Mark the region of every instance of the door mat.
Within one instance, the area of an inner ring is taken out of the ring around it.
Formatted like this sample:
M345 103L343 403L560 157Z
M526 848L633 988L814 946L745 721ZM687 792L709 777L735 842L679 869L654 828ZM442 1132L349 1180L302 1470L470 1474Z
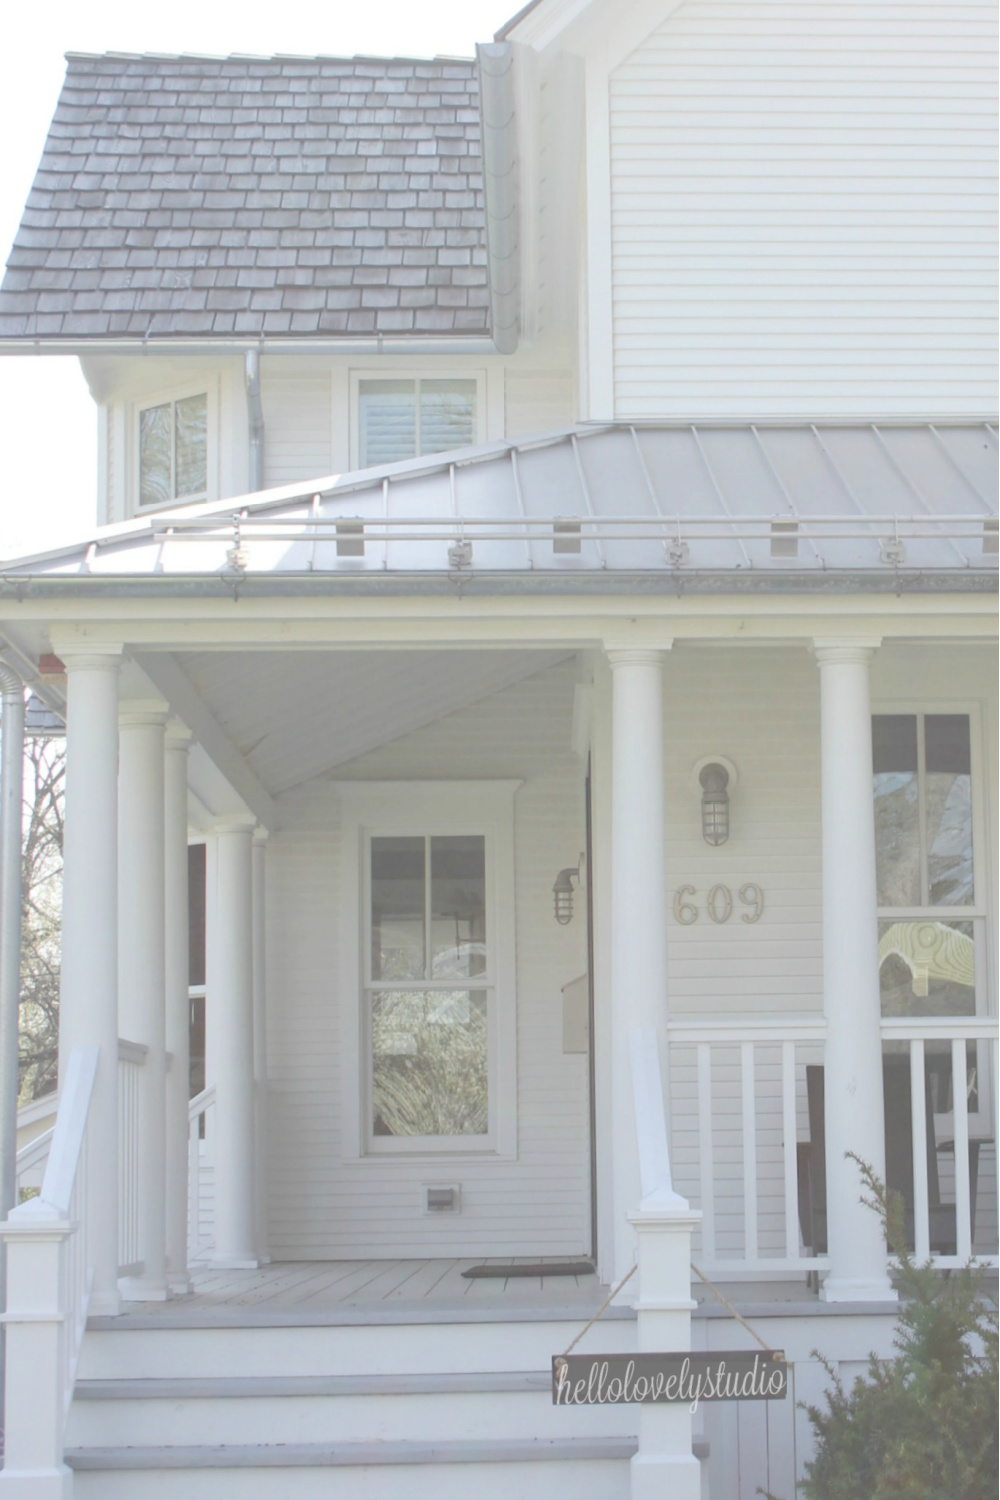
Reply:
M527 1263L511 1265L476 1265L460 1273L465 1279L495 1279L521 1277L542 1277L588 1275L595 1274L595 1266L589 1261L566 1261L546 1263Z

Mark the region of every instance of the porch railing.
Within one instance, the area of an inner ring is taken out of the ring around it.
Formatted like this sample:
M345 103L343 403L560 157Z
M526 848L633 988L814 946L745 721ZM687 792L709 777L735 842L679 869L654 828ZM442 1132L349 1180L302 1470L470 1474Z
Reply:
M826 1271L823 1088L825 1021L821 1016L779 1015L760 1018L676 1018L669 1023L672 1157L676 1188L703 1211L696 1252L708 1273L736 1279L783 1278ZM943 1267L962 1265L972 1256L985 1264L997 1264L997 1178L994 1091L997 1074L995 1021L977 1018L890 1019L882 1022L885 1076L891 1126L887 1162L890 1179L905 1194L908 1232L916 1254Z
M215 1086L211 1085L189 1101L188 1202L188 1260L195 1261L214 1243L214 1138Z
M15 1207L0 1227L7 1249L6 1368L5 1454L2 1484L63 1474L63 1441L89 1303L91 1281L86 1215L89 1109L99 1054L97 1048L78 1048L69 1058L40 1195Z

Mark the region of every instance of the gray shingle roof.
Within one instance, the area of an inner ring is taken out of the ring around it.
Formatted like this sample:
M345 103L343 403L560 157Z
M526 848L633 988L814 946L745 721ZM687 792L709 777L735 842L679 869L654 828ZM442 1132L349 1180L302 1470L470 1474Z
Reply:
M476 63L450 60L73 55L0 295L0 339L290 337L489 333L489 316Z

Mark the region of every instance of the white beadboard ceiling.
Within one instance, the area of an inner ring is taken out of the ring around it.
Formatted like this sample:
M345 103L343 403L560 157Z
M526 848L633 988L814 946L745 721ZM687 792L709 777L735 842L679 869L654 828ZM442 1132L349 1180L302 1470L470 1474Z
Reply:
M187 653L177 656L179 666L266 789L274 796L497 692L565 658L566 652L508 651L470 652L221 652Z

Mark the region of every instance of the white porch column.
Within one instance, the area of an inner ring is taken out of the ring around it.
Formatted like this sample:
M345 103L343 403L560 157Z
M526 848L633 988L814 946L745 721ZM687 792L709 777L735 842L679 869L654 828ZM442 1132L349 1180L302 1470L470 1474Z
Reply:
M170 1293L184 1294L192 1290L187 1268L188 1214L188 1116L190 1056L188 864L188 796L187 765L191 736L184 726L174 721L167 728L165 747L165 1021L166 1047L171 1060L166 1079L166 1274Z
M121 647L75 652L53 643L67 668L67 736L59 1043L59 1075L65 1078L70 1054L77 1046L97 1046L100 1054L90 1106L90 1154L88 1168L88 1241L93 1269L90 1313L116 1316L120 1307L117 1279L118 1257L118 884L118 676Z
M633 1264L636 1232L628 1220L642 1197L631 1073L629 1033L636 1029L653 1029L663 1044L667 1010L667 969L663 741L662 651L650 649L611 649L608 654L612 670L612 774L611 925L613 1117L614 1281L619 1280Z
M231 1267L255 1267L258 1263L254 1246L254 1061L252 844L253 818L224 820L215 827L215 893L207 904L207 917L214 927L209 939L211 966L205 1008L211 1038L208 1045L216 1093L215 1124L215 1263Z
M825 1053L825 1113L828 1246L831 1268L821 1294L828 1301L891 1300L894 1295L888 1275L886 1248L877 1216L860 1202L862 1187L857 1164L844 1155L855 1152L884 1180L885 1162L869 671L875 645L817 641L814 648L821 676L823 969L827 1037Z
M137 1137L138 1255L144 1270L122 1280L122 1295L131 1300L165 1300L168 1294L166 1276L166 1055L165 984L164 734L169 708L164 702L124 703L120 715L119 848L119 1023L123 1037L147 1048L145 1062L138 1070L138 1133Z
M255 1247L260 1262L269 1262L267 1170L268 1163L266 977L266 885L267 831L259 827L254 833L252 852L253 928L253 1046L255 1122Z

